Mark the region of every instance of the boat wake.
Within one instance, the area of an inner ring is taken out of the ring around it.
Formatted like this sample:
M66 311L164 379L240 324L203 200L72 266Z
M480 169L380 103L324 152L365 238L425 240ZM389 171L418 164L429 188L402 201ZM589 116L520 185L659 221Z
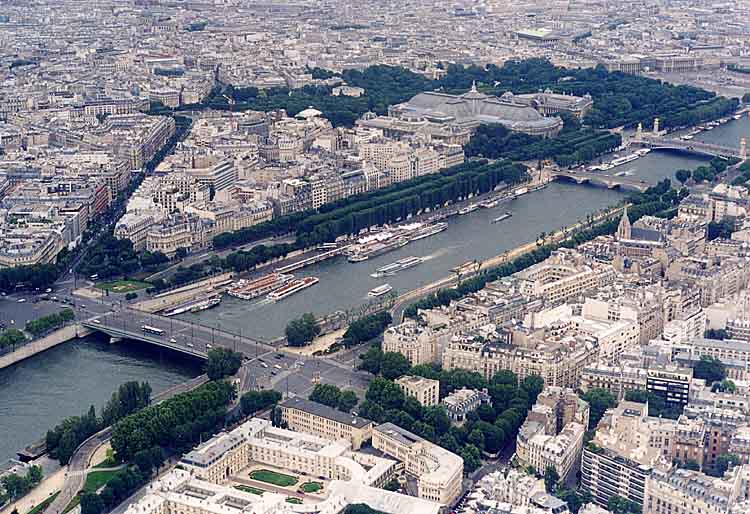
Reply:
M451 253L450 251L461 247L461 245L451 245L453 246L448 246L440 249L435 252L424 257L423 258L424 261L428 261L442 257Z

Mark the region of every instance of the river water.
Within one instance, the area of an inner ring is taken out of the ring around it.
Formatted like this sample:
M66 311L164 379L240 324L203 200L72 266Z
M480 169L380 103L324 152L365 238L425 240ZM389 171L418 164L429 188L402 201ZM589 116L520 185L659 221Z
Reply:
M543 232L551 232L574 223L589 214L623 200L624 193L602 188L565 183L552 183L547 188L521 197L492 209L481 209L469 214L450 219L448 229L434 236L414 242L398 250L358 263L348 263L344 256L300 270L296 276L317 276L321 283L276 303L266 299L250 302L226 296L219 307L198 314L186 313L181 318L267 340L282 335L288 321L307 312L322 315L368 303L368 290L388 282L396 292L404 292L451 274L450 269L472 259L483 260L533 240ZM641 159L614 169L609 173L623 173L653 183L673 175L678 168L693 168L705 161L684 155L664 152L652 152ZM408 256L426 257L425 263L389 277L375 278L369 276L378 268ZM512 217L495 225L490 221L507 211L513 212Z
M166 354L152 347L129 342L110 345L106 339L94 336L61 345L0 371L0 462L15 456L16 451L45 435L46 431L64 417L80 414L93 404L99 409L122 383L133 380L148 381L155 393L169 388L201 373L201 364L172 353Z
M267 339L281 335L288 320L310 311L320 315L368 303L367 291L387 281L398 291L406 291L449 274L451 268L473 259L484 259L534 239L542 232L550 232L584 218L588 214L621 201L625 197L622 192L566 183L553 183L543 190L529 194L490 210L483 209L449 220L449 228L440 234L412 243L401 249L361 263L351 264L341 258L316 265L297 273L298 276L318 276L319 284L275 304L264 302L248 302L228 297L215 309L183 317L232 331ZM111 346L99 339L88 338L81 341L62 345L0 372L0 460L12 457L17 450L44 435L47 429L66 416L81 414L91 403L100 407L120 384L129 380L147 380L157 392L199 374L199 364L130 343ZM667 177L671 179L678 168L694 168L706 160L678 154L653 152L643 158L610 171L614 173L624 172L652 183ZM369 276L376 268L411 255L428 258L421 265L391 277L376 279ZM750 134L746 118L704 134L708 136L738 141L740 132ZM489 221L506 211L514 213L510 219L494 224Z

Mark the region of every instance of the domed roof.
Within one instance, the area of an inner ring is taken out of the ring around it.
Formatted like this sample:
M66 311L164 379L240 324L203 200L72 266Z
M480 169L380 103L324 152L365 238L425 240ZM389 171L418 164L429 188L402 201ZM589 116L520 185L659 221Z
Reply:
M474 100L482 100L490 97L481 93L477 90L475 81L473 81L471 89L466 93L459 96L463 99Z
M311 106L299 112L295 117L305 119L307 119L319 116L323 113Z

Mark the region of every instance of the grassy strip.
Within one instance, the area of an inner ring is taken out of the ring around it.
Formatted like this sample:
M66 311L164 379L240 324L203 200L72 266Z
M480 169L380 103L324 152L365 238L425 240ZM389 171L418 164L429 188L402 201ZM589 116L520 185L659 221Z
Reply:
M46 509L56 498L60 494L59 490L52 495L36 506L31 509L27 514L42 514Z
M301 491L305 493L314 493L323 489L322 483L316 482L311 482L313 481L304 483L300 487Z
M264 494L265 491L262 490L257 488L245 485L235 485L234 488L243 492L246 492L251 494L260 495Z
M101 282L96 284L96 288L116 293L126 293L148 288L152 285L146 282L131 280L118 280L110 282Z
M269 470L262 469L262 470L253 471L249 475L251 479L269 483L281 487L288 487L294 485L298 482L298 479L292 476Z
M62 514L66 514L76 508L80 503L80 498L82 494L87 492L94 493L103 487L122 470L119 469L117 470L99 471L95 471L88 473L83 488L70 502L63 511Z

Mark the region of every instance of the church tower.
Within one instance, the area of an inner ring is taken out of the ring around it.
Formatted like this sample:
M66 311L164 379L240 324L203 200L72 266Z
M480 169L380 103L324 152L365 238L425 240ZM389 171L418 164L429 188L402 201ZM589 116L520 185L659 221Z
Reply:
M617 233L617 240L626 240L631 239L631 224L628 217L627 210L627 206L624 207L622 217L618 226Z

